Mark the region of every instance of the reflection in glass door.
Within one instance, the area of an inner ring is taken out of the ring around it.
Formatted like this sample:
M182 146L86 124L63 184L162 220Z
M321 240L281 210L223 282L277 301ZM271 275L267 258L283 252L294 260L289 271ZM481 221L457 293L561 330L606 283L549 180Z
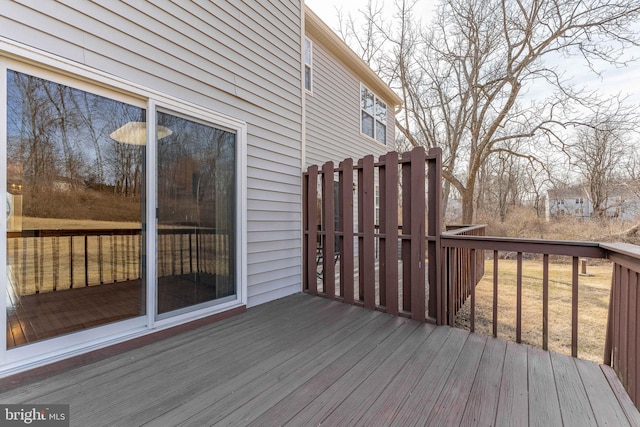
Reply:
M236 197L236 133L231 131L163 112L157 112L158 129L169 129L168 135L158 140L157 181L157 306L158 314L168 313L177 314L208 304L213 304L233 299L236 294L235 263L236 229L235 201Z
M11 348L143 315L146 307L142 265L143 241L145 127L146 109L24 73L7 70L7 97L7 259L7 347Z

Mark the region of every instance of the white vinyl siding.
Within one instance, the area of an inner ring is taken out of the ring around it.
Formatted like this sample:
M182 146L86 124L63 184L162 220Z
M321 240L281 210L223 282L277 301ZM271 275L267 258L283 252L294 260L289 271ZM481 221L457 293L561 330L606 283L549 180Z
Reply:
M274 1L260 0L241 2L221 0L178 2L128 2L63 0L58 2L0 0L0 37L30 46L59 58L76 62L131 84L143 86L167 95L237 119L247 123L247 195L248 235L247 258L248 306L300 291L301 272L301 243L300 167L302 152L302 120L300 60L301 50L301 1ZM291 252L270 250L274 247L298 248L297 256L291 257ZM267 254L276 258L266 263L261 261Z
M314 40L313 97L306 97L306 150L305 165L320 164L330 160L338 162L348 157L358 159L366 155L372 154L377 158L386 152L394 149L394 125L392 111L387 102L386 137L386 146L361 133L360 87L360 78L327 51L322 44Z

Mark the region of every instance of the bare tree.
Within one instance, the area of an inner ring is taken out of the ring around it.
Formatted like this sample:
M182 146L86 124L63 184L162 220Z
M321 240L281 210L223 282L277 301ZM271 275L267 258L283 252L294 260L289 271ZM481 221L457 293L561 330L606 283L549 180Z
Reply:
M610 122L606 122L597 126L581 129L577 132L575 144L571 146L570 150L573 160L573 164L585 182L587 191L593 205L593 216L602 217L607 209L607 201L614 182L624 170L622 165L630 153L630 147L625 143L622 132Z
M386 22L376 14L364 14L376 30L369 33L379 37L373 44L387 46L371 62L404 97L404 112L397 117L397 128L412 145L441 146L444 154L444 176L462 196L463 222L471 223L474 217L474 200L480 168L490 155L506 150L504 143L515 139L546 138L546 144L564 147L563 129L580 124L585 111L603 110L608 105L618 108L619 104L572 85L565 72L581 60L596 73L599 65L624 65L626 48L638 45L638 37L633 27L640 17L640 0L530 0L526 1L494 0L441 0L434 21L424 28L413 18L414 1L396 0L395 23Z

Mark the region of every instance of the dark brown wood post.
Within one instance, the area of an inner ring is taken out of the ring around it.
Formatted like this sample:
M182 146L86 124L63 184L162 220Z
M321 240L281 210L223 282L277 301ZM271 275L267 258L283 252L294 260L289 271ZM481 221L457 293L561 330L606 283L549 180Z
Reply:
M335 266L334 262L335 256L335 232L334 203L334 166L333 162L326 162L322 168L323 179L322 194L322 229L324 230L323 257L323 287L327 298L335 299Z
M617 265L613 263L612 270L612 275L610 295L609 301L607 325L606 329L605 344L603 363L609 366L613 365L612 364L612 351L613 345L614 323L614 304L617 270Z
M428 217L427 222L429 239L427 244L428 246L428 271L429 293L429 316L436 319L438 324L444 324L446 317L445 313L446 301L446 291L442 277L442 271L440 267L441 262L442 206L442 152L441 148L431 148L429 151L428 172Z
M387 313L397 315L399 311L398 302L398 152L389 152L384 157L384 167L380 171L380 201L381 207L380 211L381 231L384 235L380 256L381 269L380 274L380 293L381 305L384 298Z
M364 307L371 309L375 309L375 247L374 243L375 223L374 168L374 159L372 155L368 155L358 162L359 167L358 176L359 223L358 223L360 235L359 246L359 274L360 300L364 300Z
M405 152L402 157L403 161L402 166L402 232L403 236L411 236L411 208L412 204L411 195L411 165L410 160L411 156L411 152ZM401 244L402 261L403 269L402 273L403 303L403 310L407 312L411 312L411 303L412 299L411 290L411 240L407 237L403 237Z
M475 311L476 307L475 284L476 264L475 260L476 258L475 249L472 248L470 251L470 274L471 280L470 287L470 295L471 299L470 304L470 331L475 333Z
M386 281L386 270L387 266L386 257L386 249L385 242L386 236L385 232L386 228L386 217L387 211L385 187L386 177L386 154L379 157L378 177L379 189L379 215L377 227L378 233L378 251L379 267L378 271L379 295L379 300L380 306L387 308Z
M549 255L544 253L543 258L543 349L548 350L548 317L549 309L548 311L549 289Z
M425 167L426 155L423 147L416 147L411 152L411 197L412 201L411 212L411 278L412 298L411 307L412 319L420 321L425 321L426 317L425 308L425 267L426 247L425 242L426 238L425 221L426 208L425 203Z
M517 285L516 294L516 342L521 343L522 317L522 259L522 252L517 252L517 280L516 287Z
M638 365L638 307L638 297L639 273L634 271L630 271L629 294L628 302L629 304L629 317L628 322L629 328L628 332L629 342L628 376L630 385L627 389L632 400L638 406L640 406L638 399L638 392L640 388Z
M316 267L317 241L317 180L318 168L315 164L309 167L307 176L308 180L306 201L307 209L307 279L306 288L311 295L317 295L317 271Z
M340 241L340 282L341 294L344 298L344 302L350 304L354 304L354 240L353 229L354 225L353 218L353 159L349 158L340 163L339 179L340 197L339 215L342 233L342 238Z
M578 357L578 280L579 258L574 256L572 259L572 340L571 338L572 357Z

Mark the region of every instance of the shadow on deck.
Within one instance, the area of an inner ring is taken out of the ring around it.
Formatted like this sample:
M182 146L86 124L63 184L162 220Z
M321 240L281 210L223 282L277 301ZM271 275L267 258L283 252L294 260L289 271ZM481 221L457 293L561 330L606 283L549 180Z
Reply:
M72 425L178 425L321 425L482 425L640 425L640 416L611 368L526 346L494 339L445 326L436 326L315 297L300 294L252 308L244 314L90 364L85 365L0 394L3 403L70 403Z

